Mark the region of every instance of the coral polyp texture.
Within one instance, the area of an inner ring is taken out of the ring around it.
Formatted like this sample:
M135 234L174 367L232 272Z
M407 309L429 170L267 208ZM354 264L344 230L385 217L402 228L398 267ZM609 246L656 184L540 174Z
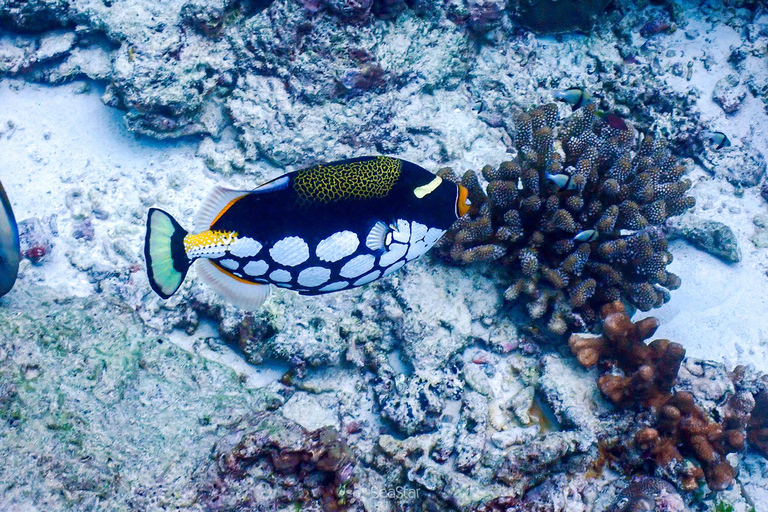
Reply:
M757 423L750 418L755 405L755 399L749 390L740 389L736 378L736 392L729 397L719 414L721 422L713 421L707 412L695 403L694 395L686 391L673 391L685 352L682 345L659 338L646 344L645 340L651 337L658 326L658 321L652 317L632 322L622 303L618 301L604 306L601 311L603 332L601 336L574 334L569 341L569 346L581 364L587 367L597 366L601 375L598 380L598 387L603 395L615 405L624 407L639 404L650 407L653 412L651 424L640 428L634 436L634 444L643 459L651 461L685 490L698 489L698 481L704 478L711 489L722 490L731 486L736 472L726 458L726 454L743 451L746 446L748 425ZM753 428L751 432L757 433L761 430Z
M450 168L439 171L442 177L461 182L468 190L472 208L440 242L442 255L458 264L497 260L507 267L515 281L504 294L511 301L525 300L531 318L547 320L548 331L561 335L571 328L591 328L598 320L599 307L614 300L626 300L644 312L668 302L670 291L681 285L679 277L665 269L672 260L661 225L668 217L681 214L696 203L686 192L692 184L684 176L686 168L670 155L666 140L640 134L634 127L613 115L598 112L591 103L560 123L555 103L514 115L517 157L496 167L486 166L481 172L488 185L483 188L476 173L468 170L459 180Z

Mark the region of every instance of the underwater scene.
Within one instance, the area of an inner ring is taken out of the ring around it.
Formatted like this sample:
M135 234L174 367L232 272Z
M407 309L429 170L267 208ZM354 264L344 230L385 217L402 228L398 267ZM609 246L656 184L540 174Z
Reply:
M0 512L115 511L450 512L768 512L768 2L752 0L0 0Z

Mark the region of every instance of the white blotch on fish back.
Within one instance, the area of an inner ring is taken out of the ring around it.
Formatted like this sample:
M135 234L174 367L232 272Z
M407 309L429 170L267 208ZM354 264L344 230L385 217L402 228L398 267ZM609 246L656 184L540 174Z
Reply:
M320 260L331 262L335 262L354 253L357 249L359 245L359 240L355 232L349 231L341 231L334 234L318 243L317 247L315 252Z
M390 274L398 270L405 264L405 260L400 260L385 270L382 277Z
M262 244L252 238L246 237L238 238L229 246L229 251L233 256L241 258L247 258L255 256L262 248Z
M341 276L347 278L355 278L369 271L373 267L375 260L374 256L368 254L364 255L360 255L350 260L341 268L340 273Z
M394 243L389 246L389 250L383 255L381 257L379 262L381 266L388 266L390 265L405 255L408 246L404 244Z
M424 240L428 245L430 247L440 239L446 231L435 228L431 228L426 232L428 233L424 236Z
M411 260L419 257L429 250L430 246L423 240L421 240L411 244L409 249L406 255L406 260L410 261Z
M352 284L355 286L360 286L366 284L375 280L379 277L381 273L378 269L374 271L369 273L357 280Z
M299 237L292 236L279 240L269 251L270 255L275 262L287 266L295 266L301 264L309 258L309 250L308 246L303 239Z
M393 234L394 240L403 243L407 243L410 238L410 225L408 221L402 219L398 219L396 225L396 229Z
M255 277L263 275L269 269L269 265L263 260L260 260L255 262L253 261L247 263L243 268L244 272L251 276Z
M269 274L269 279L277 283L285 283L291 281L291 274L287 271L283 269L277 269Z
M423 239L426 234L427 234L428 230L427 226L420 223L414 221L411 225L411 236L410 240L412 243Z
M301 271L298 276L297 281L301 286L310 287L316 287L328 281L330 277L331 273L330 269L322 267L310 267Z
M349 283L346 281L338 281L329 284L319 289L320 292L328 292L340 290L347 287Z
M230 259L223 259L218 262L221 266L230 270L235 270L239 268L239 264L236 260Z

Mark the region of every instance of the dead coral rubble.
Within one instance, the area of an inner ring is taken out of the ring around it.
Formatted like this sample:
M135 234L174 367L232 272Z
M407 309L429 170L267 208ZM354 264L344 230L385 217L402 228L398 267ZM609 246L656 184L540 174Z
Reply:
M353 469L351 451L335 429L327 426L311 432L275 413L265 412L246 416L234 427L231 434L222 438L215 447L215 463L199 476L201 482L198 499L205 509L212 511L250 508L256 503L264 503L266 494L274 507L300 506L302 510L331 512L346 509L350 504Z
M722 412L722 422L711 421L709 414L697 406L691 393L683 391L672 392L685 352L681 345L660 338L647 344L643 341L652 336L659 323L654 317L632 322L619 301L602 307L603 334L597 337L574 334L569 341L569 346L581 364L588 367L597 365L601 374L598 380L598 386L603 395L615 405L624 406L639 404L650 407L654 412L654 424L640 429L634 436L635 447L658 467L677 479L683 489L692 490L698 488L698 480L704 477L712 490L723 490L731 485L735 475L734 469L726 459L727 454L742 451L746 448L746 428L750 423L750 414L755 407L755 400L747 390L739 390L729 398ZM687 457L695 458L696 464L689 463Z
M562 335L570 328L587 329L597 324L600 306L623 298L645 312L669 300L669 291L680 286L680 278L665 269L672 260L664 233L659 226L671 216L678 215L694 205L694 198L685 195L691 183L682 177L686 169L671 156L665 140L640 135L635 128L609 115L598 114L594 105L588 105L558 125L556 105L550 104L515 116L517 158L496 168L486 166L481 173L488 183L484 190L475 172L467 171L459 181L450 168L439 171L442 177L460 182L469 189L470 213L458 221L440 243L441 255L458 264L497 260L507 267L516 282L504 292L508 300L526 299L531 318L548 318L548 331Z

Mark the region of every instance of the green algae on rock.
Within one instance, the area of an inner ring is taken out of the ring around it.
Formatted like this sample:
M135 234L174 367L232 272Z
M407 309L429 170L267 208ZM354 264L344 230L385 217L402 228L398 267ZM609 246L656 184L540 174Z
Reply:
M634 127L597 112L592 103L558 124L556 104L549 104L526 113L515 114L517 158L494 168L487 166L481 171L488 184L483 190L476 174L470 170L459 180L467 187L473 207L468 215L459 220L439 244L441 252L449 261L460 264L497 260L507 267L515 283L506 290L505 297L513 302L525 296L530 317L547 319L548 331L563 335L570 326L581 329L593 327L602 304L623 298L645 312L668 301L669 291L679 287L680 279L665 268L673 260L660 224L694 206L694 198L685 195L692 183L682 178L686 169L672 157L665 141L641 134ZM450 169L443 169L441 176L459 181Z
M225 426L249 411L258 411L283 399L269 391L244 389L232 370L186 352L149 331L127 310L105 303L102 296L60 299L42 287L24 286L0 312L0 434L5 459L0 471L3 488L3 507L24 509L33 505L50 510L80 510L98 508L113 510L153 510L163 506L187 506L189 482L194 469L206 460Z

